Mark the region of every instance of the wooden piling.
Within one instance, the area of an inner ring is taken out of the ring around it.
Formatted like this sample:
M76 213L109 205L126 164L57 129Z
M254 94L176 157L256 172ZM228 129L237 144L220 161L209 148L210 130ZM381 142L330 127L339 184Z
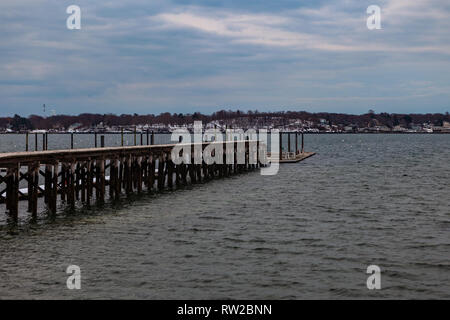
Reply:
M38 162L34 163L33 178L33 185L31 199L32 204L31 209L32 218L36 219L37 215L38 202L39 188L39 175L40 163Z
M158 165L158 172L157 187L160 192L164 190L165 174L165 167L164 154L161 154L159 158Z
M148 179L148 190L151 191L153 190L155 181L155 175L156 163L156 159L155 157L151 155L150 157L150 161Z
M282 135L284 133L280 132L279 135L279 160L282 160Z
M304 153L304 133L302 129L301 144L301 152Z
M67 170L66 163L62 162L64 163L61 163L61 167L60 174L61 178L60 191L60 195L61 201L65 202L66 201L67 189Z
M75 184L74 163L72 162L67 165L68 171L68 176L67 181L68 185L67 190L68 188L68 194L67 199L68 197L68 203L71 209L75 209Z
M34 166L35 165L32 164L28 165L28 168L26 176L27 184L27 188L28 212L32 212L32 196L34 184L33 182L34 178Z
M51 181L52 177L51 172L51 168L50 164L46 164L45 166L44 187L44 194L45 194L44 198L44 202L48 204L50 197Z
M130 155L129 155L126 160L125 174L126 184L126 192L127 194L131 194L133 191L133 183L132 178L133 180L132 160L132 156Z
M90 205L93 194L93 161L90 159L88 159L87 164L87 176L86 174L87 180L86 200L86 202L88 206Z
M118 189L119 191L117 192L121 192L123 184L124 170L124 163L125 161L124 157L120 157L119 159L118 170L118 176L116 188L116 193ZM116 197L117 199L117 196Z
M7 170L6 181L7 185L6 194L6 207L11 218L16 222L18 221L18 216L19 194L19 175L20 165L16 164L11 166Z
M142 158L141 156L137 158L136 169L137 177L136 175L137 187L137 192L140 193L142 192L143 177Z
M80 162L76 162L75 169L75 174L74 172L75 178L75 198L78 202L80 199L80 189L81 171L81 166Z
M99 191L99 197L98 202L99 200L102 204L105 200L105 161L104 159L100 159L96 161L100 162L99 163L98 169L99 171L98 177L99 177L98 183Z
M80 165L80 186L81 198L81 202L84 203L86 202L86 198L87 182L86 178L87 170L87 164L88 163L84 162Z
M287 150L289 154L291 151L291 132L288 132L288 146Z
M173 180L174 168L175 166L173 162L172 163L171 155L169 155L167 164L167 168L168 172L167 179L168 188L172 190L173 188Z
M58 171L59 165L60 164L56 163L53 166L53 173L52 180L50 186L51 186L51 190L49 193L49 206L51 214L55 215L57 210L57 203L58 183Z

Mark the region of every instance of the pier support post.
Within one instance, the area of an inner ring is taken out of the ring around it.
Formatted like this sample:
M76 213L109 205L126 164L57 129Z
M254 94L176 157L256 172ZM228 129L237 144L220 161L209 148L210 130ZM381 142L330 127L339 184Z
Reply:
M288 156L289 158L289 154L291 151L291 132L288 132L288 150L287 148L288 152Z
M167 178L168 180L167 185L168 183L168 188L172 190L173 188L173 178L174 168L175 166L172 160L171 155L169 155L168 158L167 164L168 178Z
M133 190L133 178L132 161L132 157L133 156L129 155L126 160L125 174L124 178L126 179L126 192L127 194L131 194Z
M151 155L150 158L148 180L148 189L149 191L153 190L155 181L155 163L156 161L155 156Z
M51 178L52 180L51 171L51 166L48 164L46 164L45 167L45 174L44 179L45 177L44 186L44 201L47 205L49 202L51 185Z
M11 218L17 223L18 218L18 214L19 192L19 175L20 165L16 164L7 169L7 177L6 181L7 183L6 198L7 204L6 202L6 207Z
M257 136L256 134L257 140L256 155L256 159L257 161L256 166L257 168L260 167L260 154L259 156L260 148L260 139L259 128L257 131Z
M32 217L34 220L37 216L38 199L39 187L39 175L40 163L38 162L34 164L33 173L33 192L31 196L31 199L32 207L31 209Z
M77 161L75 169L75 198L77 201L80 200L80 189L81 171L81 166L79 161Z
M110 159L109 162L109 168L110 172L109 177L109 195L110 199L113 199L114 197L115 188L116 180L116 164L114 159Z
M121 159L116 159L114 160L115 164L115 199L118 200L120 199L121 193L122 187L121 189L121 185L122 177L121 176L123 172L123 168Z
M158 181L157 185L158 189L160 192L164 190L165 176L165 169L164 158L164 154L163 154L159 157L158 170Z
M97 183L99 191L99 195L98 200L101 204L102 203L105 201L105 161L102 157L102 159L95 160L98 162L98 168L97 168L99 172L98 177Z
M282 160L282 137L283 133L281 132L279 132L279 160Z
M61 178L61 182L60 195L61 201L66 201L67 191L67 182L68 176L66 163L62 162L64 163L61 163L61 173L60 171Z
M32 210L32 197L34 185L33 180L34 182L34 164L30 164L29 166L28 164L27 176L26 174L27 180L27 192L28 210L26 211L31 212Z
M52 178L51 189L49 197L49 207L51 214L55 215L56 214L57 206L57 202L58 182L58 171L59 165L60 164L56 163L53 166L53 174Z
M136 175L137 188L137 192L140 193L142 192L143 174L142 162L142 158L140 155L136 160L136 169L137 177ZM142 139L142 135L141 133L141 137Z
M72 162L67 165L68 170L67 171L67 185L68 183L67 190L68 192L67 199L71 209L75 209L75 181L74 166L75 166L73 162Z
M28 212L32 212L32 217L35 218L37 203L37 198L38 186L36 186L35 179L38 179L39 174L37 165L38 164L34 163L28 166L27 176L28 186L28 192L27 196L28 204ZM37 175L36 177L36 173L37 171Z
M85 162L80 165L80 179L81 199L82 203L85 203L86 201L87 180L86 178L87 170L86 171L87 166L87 162Z
M301 152L304 153L304 133L302 130L301 143Z
M124 157L120 157L118 161L119 161L118 168L118 177L116 189L116 198L120 197L120 196L124 182L123 183L124 171L124 164L125 160ZM117 194L118 192L119 196Z
M86 198L86 202L89 207L93 194L93 162L90 158L87 162L87 183Z

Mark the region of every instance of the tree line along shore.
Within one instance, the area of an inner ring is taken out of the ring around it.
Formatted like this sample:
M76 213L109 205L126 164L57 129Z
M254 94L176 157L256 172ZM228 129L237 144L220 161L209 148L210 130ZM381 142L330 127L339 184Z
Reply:
M12 117L0 117L0 133L12 133L44 131L60 133L71 132L84 133L103 132L107 133L143 131L170 132L177 128L183 128L192 129L194 121L202 121L204 128L216 128L222 130L233 128L248 129L277 129L283 131L301 131L309 133L450 133L450 113L402 114L376 113L371 110L365 114L355 115L340 113L313 113L302 111L269 112L247 111L229 111L221 110L208 115L197 112L185 114L179 113L162 113L158 115L151 114L147 115L129 114L116 115L112 114L92 114L86 113L78 115L55 115L49 116L33 115L23 117L16 114Z

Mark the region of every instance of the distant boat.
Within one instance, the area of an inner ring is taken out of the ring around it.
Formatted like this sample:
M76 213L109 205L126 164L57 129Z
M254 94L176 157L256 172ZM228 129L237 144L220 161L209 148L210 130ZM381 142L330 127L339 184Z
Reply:
M48 131L44 130L35 130L31 131L31 133L45 133Z

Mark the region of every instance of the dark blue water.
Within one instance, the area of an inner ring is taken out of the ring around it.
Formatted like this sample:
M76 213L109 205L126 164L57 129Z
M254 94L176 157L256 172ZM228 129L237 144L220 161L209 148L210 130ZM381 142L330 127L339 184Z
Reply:
M306 140L307 150L318 152L315 156L300 163L283 165L277 176L262 176L257 173L246 174L155 196L137 196L117 204L59 215L55 221L45 220L36 226L23 225L18 233L9 233L2 229L0 239L0 298L134 298L153 299L172 298L195 299L235 298L266 299L331 298L450 298L449 276L450 272L450 135L307 135ZM72 264L81 266L82 290L67 290L65 269ZM381 290L368 290L366 286L366 267L373 264L381 268Z

